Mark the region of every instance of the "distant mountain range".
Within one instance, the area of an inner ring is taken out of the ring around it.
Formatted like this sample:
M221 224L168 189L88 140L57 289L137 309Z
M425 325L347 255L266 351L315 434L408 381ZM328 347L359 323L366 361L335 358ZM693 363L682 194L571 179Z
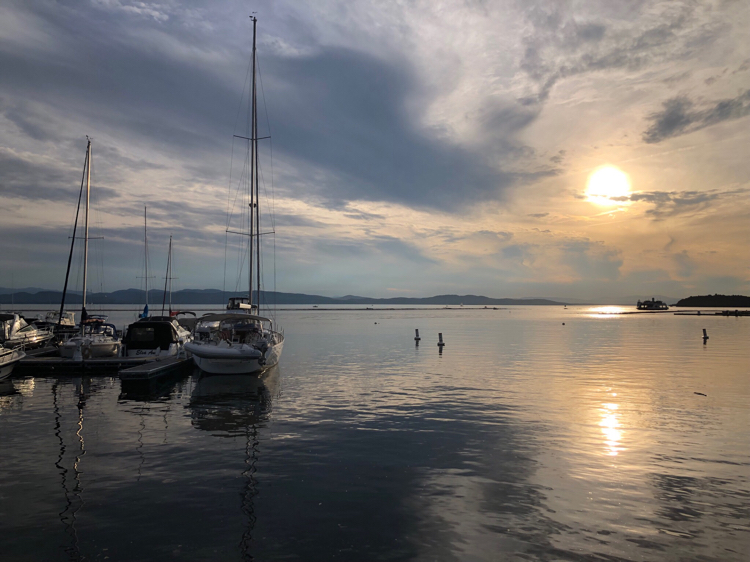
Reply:
M534 298L526 299L494 298L472 295L440 295L423 298L400 297L392 298L373 298L348 295L336 298L296 293L261 291L261 302L282 305L296 304L333 305L455 305L488 306L525 305L562 305L566 303L548 299ZM213 289L186 289L172 293L172 305L224 305L229 297L246 296L246 293L234 292L225 292ZM58 291L39 290L35 292L25 290L9 293L0 287L0 304L41 304L60 305L62 293ZM100 305L113 304L142 304L146 302L144 290L128 289L105 293L92 293L87 296L87 303ZM148 300L152 307L162 304L163 291L154 289L149 291ZM74 305L82 303L81 292L71 292L66 297L66 304Z

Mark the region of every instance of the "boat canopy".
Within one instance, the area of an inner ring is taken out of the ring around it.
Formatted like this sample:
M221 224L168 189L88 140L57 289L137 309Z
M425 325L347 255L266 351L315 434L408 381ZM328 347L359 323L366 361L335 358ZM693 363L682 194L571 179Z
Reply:
M199 318L198 317L198 322L220 322L226 320L253 320L261 322L267 322L272 323L271 319L255 315L239 313L221 313L217 314L207 314Z
M123 343L130 349L155 349L159 347L162 349L168 349L170 345L179 341L178 335L172 323L160 321L147 321L141 320L131 324L128 328Z

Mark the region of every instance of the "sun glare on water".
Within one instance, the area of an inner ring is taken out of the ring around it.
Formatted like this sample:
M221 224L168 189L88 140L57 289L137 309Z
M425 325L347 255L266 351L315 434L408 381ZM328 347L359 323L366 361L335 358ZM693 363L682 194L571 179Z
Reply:
M630 182L627 174L621 170L613 166L604 166L597 169L589 176L585 193L588 201L601 205L620 205L627 204L630 193Z

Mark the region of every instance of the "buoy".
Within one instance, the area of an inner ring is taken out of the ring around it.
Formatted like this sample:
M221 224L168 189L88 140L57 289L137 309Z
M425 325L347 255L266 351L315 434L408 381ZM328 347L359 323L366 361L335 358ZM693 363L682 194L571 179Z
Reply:
M443 334L441 333L439 333L439 341L437 345L441 348L445 346L445 344L443 341Z
M703 343L706 344L706 343L709 338L709 337L705 328L703 330Z
M562 325L564 326L565 324L563 321Z
M417 344L418 345L421 340L420 336L419 335L419 330L417 329L415 329L415 337L414 339Z

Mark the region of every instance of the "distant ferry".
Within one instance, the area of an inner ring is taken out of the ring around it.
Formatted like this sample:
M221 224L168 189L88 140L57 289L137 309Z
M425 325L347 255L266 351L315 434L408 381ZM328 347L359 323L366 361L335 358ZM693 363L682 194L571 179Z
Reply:
M637 310L668 310L669 308L667 304L662 301L658 301L653 298L650 301L646 300L637 302Z

